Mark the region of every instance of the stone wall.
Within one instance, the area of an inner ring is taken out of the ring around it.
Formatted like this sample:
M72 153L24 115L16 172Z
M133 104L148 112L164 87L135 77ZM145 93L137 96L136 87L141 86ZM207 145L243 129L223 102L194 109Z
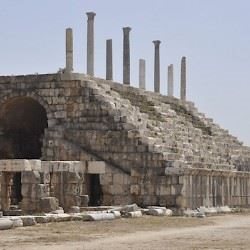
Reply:
M52 75L41 75L0 77L0 103L1 107L9 108L5 103L20 97L30 97L39 103L45 108L48 119L48 126L45 130L43 137L42 160L55 161L71 160L75 161L92 160L105 161L107 165L107 173L99 175L103 194L103 204L109 205L136 202L142 205L161 205L178 206L180 200L172 193L180 194L183 189L179 181L183 176L166 176L165 170L169 168L189 168L209 170L242 171L249 171L249 148L244 146L238 140L197 110L193 103L179 100L173 97L168 97L105 80L77 74L56 74ZM191 191L186 197L191 197L192 202L185 201L188 206L195 206L199 203ZM55 177L59 186L61 186L60 177ZM204 174L199 172L199 176ZM217 185L221 185L219 180ZM184 184L186 189L188 184ZM241 205L245 205L242 201Z

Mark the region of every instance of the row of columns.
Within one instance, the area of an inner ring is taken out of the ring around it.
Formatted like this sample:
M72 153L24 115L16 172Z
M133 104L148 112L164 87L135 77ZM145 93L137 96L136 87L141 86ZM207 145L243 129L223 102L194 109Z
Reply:
M86 12L88 18L87 23L87 74L94 77L94 18L96 14L93 12ZM130 85L130 37L129 37L131 29L130 27L124 27L123 30L123 84ZM161 41L160 40L153 41L155 47L154 58L154 90L156 93L160 93L160 45ZM66 65L65 72L69 73L73 71L73 33L71 27L66 30ZM108 39L106 42L106 80L113 80L113 60L112 43L112 39ZM181 63L181 79L180 94L181 100L186 100L186 58L182 56ZM139 59L139 88L146 89L146 63L144 59ZM173 78L173 66L172 64L168 66L168 96L173 96L174 83Z

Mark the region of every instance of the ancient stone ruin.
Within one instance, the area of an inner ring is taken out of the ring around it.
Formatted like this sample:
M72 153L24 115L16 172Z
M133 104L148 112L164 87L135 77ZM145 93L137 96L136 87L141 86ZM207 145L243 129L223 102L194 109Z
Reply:
M95 13L88 14L87 51L87 74L73 73L73 32L70 28L66 30L66 68L54 74L40 75L0 76L0 209L7 213L14 207L26 213L55 210L60 206L66 211L75 206L118 205L136 203L141 206L154 205L172 207L179 209L216 206L247 207L250 203L250 148L245 146L225 130L197 110L194 104L186 99L186 57L181 59L181 90L180 99L174 97L173 64L168 67L168 95L160 95L160 63L159 40L154 41L155 50L154 87L156 93L146 91L146 61L140 58L139 69L139 88L130 87L130 54L129 27L123 28L124 36L123 67L123 84L113 82L112 39L107 40L106 80L94 77L94 21Z

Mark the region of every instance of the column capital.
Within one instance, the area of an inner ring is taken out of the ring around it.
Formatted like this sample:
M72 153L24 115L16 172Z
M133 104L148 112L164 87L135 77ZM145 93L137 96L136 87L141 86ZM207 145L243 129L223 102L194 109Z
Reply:
M73 29L69 27L67 29L66 27L66 32L74 31L73 30Z
M123 30L124 34L128 34L132 29L131 27L123 27Z
M155 41L151 41L153 42L155 46L159 46L161 42L160 40L153 40Z
M96 15L96 13L94 12L87 12L86 14L88 18L88 20L94 20L94 18Z

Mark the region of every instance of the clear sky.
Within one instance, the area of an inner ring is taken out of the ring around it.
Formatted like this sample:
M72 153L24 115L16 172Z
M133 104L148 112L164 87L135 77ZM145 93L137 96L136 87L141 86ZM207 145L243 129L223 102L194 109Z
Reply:
M161 40L161 92L166 95L167 65L174 63L175 95L179 97L180 60L182 55L187 57L187 95L189 100L194 102L200 111L206 114L241 140L250 146L250 79L250 0L244 0L119 0L44 0L40 1L28 0L1 0L0 11L0 25L1 29L0 44L1 61L0 66L0 75L43 73L53 73L65 65L65 28L72 27L74 32L74 68L76 72L86 72L86 11L96 11L95 26L95 72L97 77L105 77L105 39L113 38L114 70L114 79L120 82L122 78L122 27L127 26L132 27L131 36L131 80L133 86L138 86L138 61L140 57L146 59L147 66L147 86L148 90L153 90L153 59L154 51L152 40Z

